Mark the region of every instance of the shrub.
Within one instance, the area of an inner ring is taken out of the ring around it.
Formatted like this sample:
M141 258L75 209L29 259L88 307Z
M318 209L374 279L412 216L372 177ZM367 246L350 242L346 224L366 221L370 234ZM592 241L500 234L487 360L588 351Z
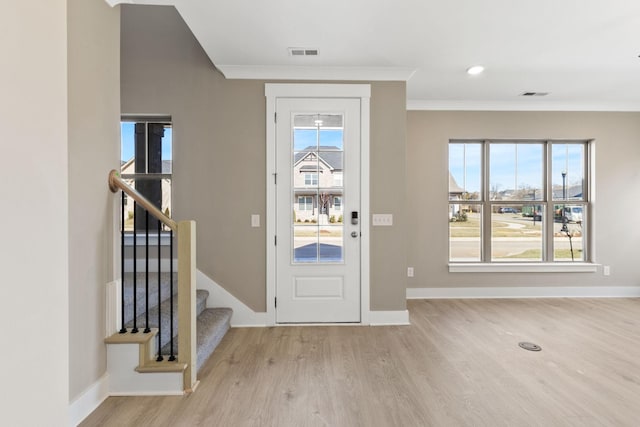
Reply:
M329 219L329 223L335 223L336 221L335 215L331 215Z
M454 215L453 216L450 220L450 222L466 222L468 219L467 213L463 211L464 212L459 212Z
M343 221L343 215L340 215L338 219L338 223L342 223Z

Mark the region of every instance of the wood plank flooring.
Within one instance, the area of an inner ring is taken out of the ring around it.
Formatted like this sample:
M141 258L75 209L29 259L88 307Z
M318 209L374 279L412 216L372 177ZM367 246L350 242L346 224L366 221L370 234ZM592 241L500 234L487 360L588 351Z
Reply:
M252 328L232 328L200 373L200 387L188 397L113 397L108 399L80 425L87 426L480 426L640 426L640 299L506 299L498 300L408 300L411 326L373 327L349 326ZM530 352L517 347L522 340L542 346L542 352Z

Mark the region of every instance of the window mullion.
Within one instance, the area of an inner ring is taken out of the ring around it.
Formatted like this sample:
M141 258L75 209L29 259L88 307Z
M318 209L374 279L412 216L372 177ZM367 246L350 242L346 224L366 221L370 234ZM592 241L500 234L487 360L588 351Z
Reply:
M482 252L481 256L482 262L491 262L491 212L492 208L491 204L490 195L490 142L485 140L482 145L482 168L482 196L483 200L482 205L482 225L481 232Z
M554 220L552 174L552 148L551 150L552 141L545 141L544 148L544 182L543 180L544 191L545 220L543 223L543 247L544 253L543 262L552 262L554 259Z

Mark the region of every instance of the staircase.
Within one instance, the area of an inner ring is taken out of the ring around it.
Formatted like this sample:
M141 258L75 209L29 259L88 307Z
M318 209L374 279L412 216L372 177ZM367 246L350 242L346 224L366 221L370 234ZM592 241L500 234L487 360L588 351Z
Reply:
M172 303L170 296L170 273L163 273L151 272L147 273L136 273L137 279L136 294L137 310L136 325L139 329L139 333L144 333L140 325L145 325L146 311L145 283L148 275L150 285L148 298L149 302L149 328L165 331L170 331L171 318L173 317L173 324L177 326L178 318L178 309L177 286L173 286L173 310L170 309ZM213 352L230 327L232 312L231 308L206 308L209 292L205 290L196 290L196 337L197 361L196 370L198 371ZM133 300L133 273L124 273L124 310L125 327L130 331L133 327ZM177 354L178 338L177 327L174 326L173 343L173 353L171 349L170 333L160 334L160 348L164 359ZM173 274L173 282L177 284L177 273ZM160 305L158 305L158 281L160 292ZM155 344L157 350L157 340Z
M208 290L196 290L196 225L194 221L175 221L167 216L135 189L122 179L116 170L109 173L109 186L112 192L121 191L121 282L108 289L107 318L117 318L118 322L107 322L111 335L104 340L107 345L107 369L110 395L177 395L194 391L197 386L197 372L213 352L229 328L232 310L228 308L207 308ZM133 199L133 227L126 229L125 214L125 194ZM155 260L150 259L151 238L155 239ZM162 259L168 262L167 272L162 269ZM142 222L135 221L138 210L143 217ZM126 264L131 264L133 272L125 271ZM177 259L174 259L174 246L177 246ZM155 270L150 265L158 266Z

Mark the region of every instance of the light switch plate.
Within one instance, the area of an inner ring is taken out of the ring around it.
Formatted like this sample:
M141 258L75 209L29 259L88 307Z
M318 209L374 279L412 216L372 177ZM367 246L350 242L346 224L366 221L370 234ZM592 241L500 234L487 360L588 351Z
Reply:
M393 224L393 215L391 214L373 214L372 221L372 225L375 226L392 226Z
M260 215L258 214L252 214L251 217L251 227L260 227Z

